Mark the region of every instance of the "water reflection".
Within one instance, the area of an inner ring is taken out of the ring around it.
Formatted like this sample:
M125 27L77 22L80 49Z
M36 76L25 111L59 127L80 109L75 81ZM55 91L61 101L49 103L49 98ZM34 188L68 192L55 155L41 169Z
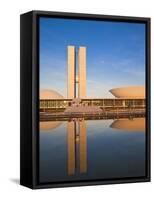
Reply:
M127 177L137 177L145 175L145 118L135 118L131 119L120 119L112 120L114 119L98 120L71 119L68 121L50 121L40 122L40 177L40 182L69 181L80 180L105 179Z
M63 123L60 121L43 121L45 122L40 122L40 130L43 131L52 130L57 128Z
M111 128L127 131L131 131L140 132L145 130L145 118L135 118L131 119L118 119L113 122L110 126Z
M85 119L79 119L81 120L69 121L67 124L67 134L68 152L68 174L71 175L75 174L75 170L77 167L78 157L76 156L79 155L79 165L80 173L86 173L87 169L87 147L86 124L84 120ZM77 155L77 149L79 152Z

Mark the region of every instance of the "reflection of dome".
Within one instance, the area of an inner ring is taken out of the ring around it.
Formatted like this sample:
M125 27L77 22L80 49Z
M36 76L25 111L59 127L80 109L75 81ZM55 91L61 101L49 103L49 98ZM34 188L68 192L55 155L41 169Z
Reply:
M63 99L63 96L57 92L53 90L41 90L40 93L40 99Z
M145 87L143 86L130 86L128 87L124 87L111 89L110 91L115 97L120 98L145 98Z
M40 130L43 131L51 130L56 128L60 126L62 123L61 121L46 121L44 122L40 122Z
M114 121L110 126L112 128L119 129L127 131L145 131L145 118L135 118L131 120L129 119L119 119Z

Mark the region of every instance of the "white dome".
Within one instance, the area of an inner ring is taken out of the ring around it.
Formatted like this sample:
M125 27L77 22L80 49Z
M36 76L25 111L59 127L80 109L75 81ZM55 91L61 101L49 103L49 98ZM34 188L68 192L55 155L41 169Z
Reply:
M111 89L110 91L115 97L120 98L134 98L132 99L139 98L145 98L145 87L143 86L131 86L127 87L124 87Z
M64 97L60 94L57 92L53 90L41 90L40 93L40 98L41 100L46 99L63 99Z

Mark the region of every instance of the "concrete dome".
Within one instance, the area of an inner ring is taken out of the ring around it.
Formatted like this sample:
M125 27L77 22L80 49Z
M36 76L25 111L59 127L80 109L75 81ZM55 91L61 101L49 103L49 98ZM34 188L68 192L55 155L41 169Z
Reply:
M116 88L109 90L115 97L120 98L131 98L135 99L140 98L145 98L145 87L143 86L131 86L127 87Z
M63 96L57 92L53 90L41 90L40 93L40 98L41 100L46 99L63 99Z

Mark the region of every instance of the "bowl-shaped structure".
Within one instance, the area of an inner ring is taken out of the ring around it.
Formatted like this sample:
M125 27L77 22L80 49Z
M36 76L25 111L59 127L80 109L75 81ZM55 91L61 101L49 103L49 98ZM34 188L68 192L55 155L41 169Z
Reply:
M63 99L63 96L57 92L53 90L41 90L40 93L40 100L47 99Z
M131 86L127 87L124 87L111 89L110 91L115 97L120 98L131 98L135 99L140 98L145 98L145 87L143 86Z

